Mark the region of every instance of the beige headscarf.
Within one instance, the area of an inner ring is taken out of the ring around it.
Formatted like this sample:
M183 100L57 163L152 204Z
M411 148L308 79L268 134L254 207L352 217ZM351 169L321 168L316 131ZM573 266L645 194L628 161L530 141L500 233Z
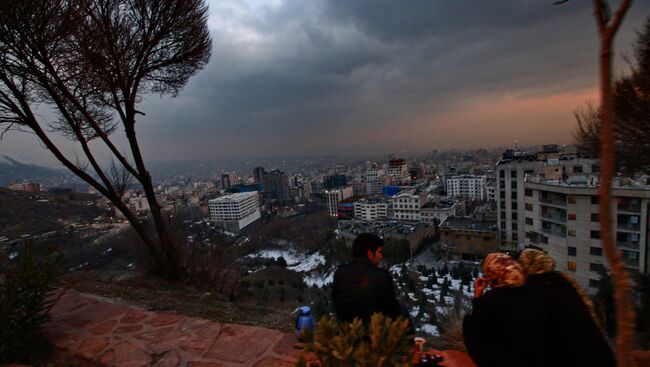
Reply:
M526 248L528 249L523 250L519 256L518 261L525 271L527 275L543 274L555 270L555 263L553 259L549 255L542 251L530 248Z
M483 272L491 281L491 286L495 288L508 286L513 287L522 286L525 282L525 274L521 265L514 261L509 255L501 253L490 253L485 259L483 265Z

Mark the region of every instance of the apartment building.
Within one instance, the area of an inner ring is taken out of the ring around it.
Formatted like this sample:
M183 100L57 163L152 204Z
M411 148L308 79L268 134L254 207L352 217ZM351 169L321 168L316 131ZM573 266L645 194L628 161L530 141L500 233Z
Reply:
M394 177L396 183L400 184L405 183L410 181L410 175L406 161L403 159L391 159L388 166L387 173L390 176Z
M364 198L354 203L354 217L361 220L370 221L385 220L389 218L391 207L391 200L383 196L378 196L376 197Z
M260 202L259 195L257 191L251 192L244 192L227 195L212 199L208 202L211 220L225 229L232 232L238 232L261 217L260 210Z
M399 220L419 221L421 219L420 214L421 209L428 201L428 197L425 191L421 190L411 190L409 191L403 191L395 195L391 198L393 211L393 218Z
M450 200L441 200L434 202L430 202L426 204L421 208L420 213L420 220L427 223L434 223L435 220L437 223L441 223L445 221L448 217L452 216L456 216L462 213L458 210L463 206L458 203L454 201Z
M541 248L549 253L555 260L557 269L569 273L586 289L591 293L596 291L599 278L598 270L607 264L600 239L598 176L586 176L570 178L566 180L553 180L538 176L528 176L525 182L525 236L526 244ZM647 273L650 265L648 258L648 242L650 187L636 183L628 179L619 179L614 181L612 191L612 228L617 248L621 249L625 265L632 270Z
M238 183L239 179L238 175L234 172L227 172L221 175L221 181L222 187L224 190L230 188Z
M454 176L446 179L447 194L451 197L459 197L472 198L481 200L485 200L486 196L485 188L486 176L465 175L460 176Z
M573 152L561 152L556 145L545 145L541 151L533 154L510 149L506 150L496 166L497 178L496 197L498 217L497 219L500 236L501 247L505 249L523 249L525 241L524 179L528 175L543 175L547 178L563 180L573 176L579 176L593 173L598 171L598 161L594 159L584 158Z
M353 196L353 189L351 185L346 187L339 188L332 190L326 190L325 193L327 204L328 212L331 216L336 217L338 216L338 204L343 201Z
M474 261L484 257L488 254L498 250L498 246L496 225L496 221L479 221L467 218L450 217L440 225L441 243L441 247L451 255L456 256L463 260L470 260Z

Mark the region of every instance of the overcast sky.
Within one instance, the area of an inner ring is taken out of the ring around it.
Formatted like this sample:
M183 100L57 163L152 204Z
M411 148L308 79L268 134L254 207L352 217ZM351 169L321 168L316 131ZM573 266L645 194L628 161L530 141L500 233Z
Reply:
M146 97L139 109L147 113L136 124L143 152L147 160L198 159L302 155L417 152L437 149L509 146L516 144L571 143L575 123L572 112L588 100L597 100L597 38L590 0L577 0L555 7L552 0L447 1L349 0L211 0L209 24L213 40L212 59L205 69L193 78L177 98ZM26 134L8 133L0 143L0 152L22 161L44 164L54 162L34 138ZM616 40L617 67L624 68L620 53L630 54L635 35L650 13L650 1L635 1ZM74 148L67 150L74 157Z

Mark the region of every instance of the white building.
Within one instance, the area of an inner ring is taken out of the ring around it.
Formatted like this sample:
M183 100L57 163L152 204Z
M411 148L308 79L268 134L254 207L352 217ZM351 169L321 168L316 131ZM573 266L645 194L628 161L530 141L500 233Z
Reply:
M457 216L460 214L459 210L460 206L457 202L451 201L438 201L436 202L428 203L421 208L420 213L420 220L427 223L432 223L436 221L440 223L444 222L448 217L453 216Z
M461 176L454 176L446 179L447 194L451 197L461 197L485 200L485 184L486 176L463 175Z
M591 293L595 292L600 278L598 270L607 264L600 240L598 177L592 176L573 177L567 180L550 180L537 176L529 176L524 183L525 197L525 240L527 245L532 245L544 249L555 259L557 270L569 273L586 289ZM619 179L614 181L612 189L612 229L617 248L621 250L626 267L642 273L647 273L650 265L648 261L648 240L650 187Z
M338 203L353 196L353 190L352 186L344 187L332 190L326 190L325 193L327 204L328 212L330 215L335 217L338 216L338 211L337 207Z
M208 201L211 220L222 226L228 231L237 232L260 218L260 202L258 192L243 192L222 196Z
M410 191L403 191L395 195L391 198L393 211L393 218L399 220L419 221L421 208L428 202L427 192L415 190Z
M373 198L368 198L362 199L354 203L354 216L355 218L367 221L375 221L388 219L391 205L390 201L383 197L377 197Z
M541 152L533 154L511 150L507 150L497 164L496 170L497 174L497 190L496 195L498 218L497 216L501 247L507 249L523 248L525 242L524 180L527 175L543 175L548 179L561 179L576 175L590 174L598 171L598 161L593 159L581 158L574 153L560 153L556 146L545 146Z

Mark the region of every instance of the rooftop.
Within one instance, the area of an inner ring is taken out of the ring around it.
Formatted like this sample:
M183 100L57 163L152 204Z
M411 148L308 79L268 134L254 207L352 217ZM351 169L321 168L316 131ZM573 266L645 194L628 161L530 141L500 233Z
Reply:
M496 221L478 221L468 218L448 217L440 226L441 228L461 230L465 230L486 231L492 232L496 231Z
M245 199L249 197L256 196L259 194L255 191L251 191L253 192L243 192L230 194L222 196L209 200L209 202L215 202L232 201L236 201Z

